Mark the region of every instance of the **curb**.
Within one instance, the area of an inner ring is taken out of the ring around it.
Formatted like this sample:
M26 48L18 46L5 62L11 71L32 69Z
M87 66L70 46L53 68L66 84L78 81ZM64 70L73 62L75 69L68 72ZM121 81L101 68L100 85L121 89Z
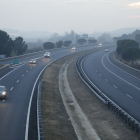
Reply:
M41 110L41 95L42 83L44 82L39 82L38 86L38 90L37 101L37 120L38 134L38 140L44 140L43 131L42 121Z
M6 65L0 68L1 69L5 68L6 67L11 65L8 65L10 64Z

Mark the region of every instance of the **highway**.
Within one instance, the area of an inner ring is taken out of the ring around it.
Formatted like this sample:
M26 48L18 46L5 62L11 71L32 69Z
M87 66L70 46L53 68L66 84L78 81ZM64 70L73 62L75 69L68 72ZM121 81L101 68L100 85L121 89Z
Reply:
M82 68L86 75L92 82L97 87L112 100L123 109L139 122L140 122L140 77L140 73L137 72L121 64L114 60L113 56L113 52L114 52L116 48L114 47L115 48L110 48L108 52L105 52L105 50L101 50L97 52L94 52L85 57L82 62Z
M93 45L95 46L77 47L75 51L71 51L71 48L62 49L50 50L51 56L50 58L44 58L43 56L44 52L33 54L18 58L21 64L17 65L11 65L8 67L1 69L0 70L0 85L2 85L6 86L7 90L7 99L5 100L0 100L0 140L28 140L26 139L33 140L37 140L37 123L36 112L37 90L37 86L38 82L41 78L42 74L40 72L44 69L52 62L62 57L73 53L90 49L97 47L97 45ZM0 61L1 64L11 64L13 61L13 59L9 59L4 61ZM37 58L37 63L35 64L29 64L29 60L33 58Z

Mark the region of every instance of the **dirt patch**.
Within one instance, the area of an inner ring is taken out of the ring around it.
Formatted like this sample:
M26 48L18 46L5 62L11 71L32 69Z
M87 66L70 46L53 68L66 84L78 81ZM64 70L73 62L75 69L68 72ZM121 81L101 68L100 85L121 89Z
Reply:
M50 65L45 72L43 76L42 81L44 81L43 85L41 101L42 121L43 121L44 139L47 140L76 140L78 139L75 132L65 108L60 94L58 80L59 72L63 64L67 61L72 60L72 58L76 58L75 59L69 66L67 71L68 77L69 85L76 99L82 110L86 115L91 124L96 131L99 136L102 140L138 140L140 139L139 135L134 132L134 131L130 129L130 127L124 124L114 115L111 111L106 108L104 104L100 102L83 82L79 77L79 76L76 71L75 66L75 62L77 57L82 54L82 52L80 53L74 54L61 59Z

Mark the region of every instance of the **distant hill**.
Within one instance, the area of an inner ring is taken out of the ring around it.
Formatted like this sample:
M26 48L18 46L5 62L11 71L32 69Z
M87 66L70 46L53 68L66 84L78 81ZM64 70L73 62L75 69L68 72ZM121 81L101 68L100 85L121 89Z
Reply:
M138 28L140 31L140 27L131 27L129 28L123 28L119 29L109 32L112 37L118 37L123 35L124 34L129 34L137 30Z

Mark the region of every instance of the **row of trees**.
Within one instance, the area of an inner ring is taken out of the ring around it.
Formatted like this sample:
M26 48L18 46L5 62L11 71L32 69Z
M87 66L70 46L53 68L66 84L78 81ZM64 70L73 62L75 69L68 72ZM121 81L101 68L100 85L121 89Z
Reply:
M81 45L82 45L88 42L89 44L96 43L97 43L97 40L95 39L90 39L88 40L81 38L77 40L77 43Z
M18 37L14 39L16 40L12 40L8 34L4 31L0 30L0 54L6 55L6 57L7 57L11 56L12 52L14 55L21 55L26 51L28 47L25 43L25 42L22 37Z
M62 46L69 47L72 42L73 41L68 40L63 42L64 41L59 40L61 41L56 42L56 46L57 48L61 48ZM45 42L43 45L44 49L51 49L55 48L55 44L51 42Z
M133 65L133 61L138 60L136 59L140 58L140 52L139 43L137 41L129 39L124 39L126 40L119 40L117 41L117 45L116 52L121 55L122 55L122 58L127 61L130 61L131 59Z

